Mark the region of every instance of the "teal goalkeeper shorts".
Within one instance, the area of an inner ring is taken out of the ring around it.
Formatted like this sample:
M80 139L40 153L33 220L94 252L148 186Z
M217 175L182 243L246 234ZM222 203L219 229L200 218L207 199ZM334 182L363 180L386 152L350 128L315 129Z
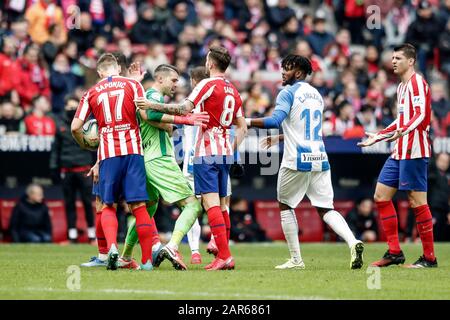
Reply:
M163 156L145 162L146 180L147 181L146 185L149 198L150 201L157 201L161 196L167 203L175 203L194 195L194 193L174 158L169 156Z

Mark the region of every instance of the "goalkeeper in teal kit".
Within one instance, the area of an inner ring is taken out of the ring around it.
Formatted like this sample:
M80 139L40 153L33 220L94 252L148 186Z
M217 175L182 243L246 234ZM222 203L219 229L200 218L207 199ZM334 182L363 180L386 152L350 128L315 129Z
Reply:
M176 270L186 270L187 268L178 251L178 246L195 221L202 213L201 205L179 167L175 159L173 145L169 133L172 128L172 124L203 125L203 122L208 121L209 116L203 113L195 114L190 114L186 116L174 116L151 110L145 111L141 110L138 115L143 148L149 200L147 204L147 210L151 218L155 214L160 196L168 203L175 203L182 211L176 222L171 239L167 245L161 248L161 244L153 246L153 266L158 266L164 258L170 260ZM178 81L179 73L174 66L162 64L155 69L155 84L146 93L146 98L151 101L164 102L164 96L173 96ZM131 258L133 249L138 240L134 222L129 228L125 242L125 247L119 264L125 268L134 262Z

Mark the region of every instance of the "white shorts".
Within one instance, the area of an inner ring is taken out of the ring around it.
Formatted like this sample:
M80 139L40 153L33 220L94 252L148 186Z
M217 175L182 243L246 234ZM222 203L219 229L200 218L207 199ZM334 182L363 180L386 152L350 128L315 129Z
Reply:
M191 187L195 194L194 174L188 174L184 176L186 177L186 178ZM230 176L228 176L227 189L227 197L232 195L231 186L231 181ZM200 196L197 197L200 198Z
M312 206L327 209L334 209L333 202L334 194L331 179L331 174L330 170L319 172L303 172L294 170L284 167L282 167L279 172L277 187L277 197L278 201L292 208L296 208L303 199L306 194L311 202Z

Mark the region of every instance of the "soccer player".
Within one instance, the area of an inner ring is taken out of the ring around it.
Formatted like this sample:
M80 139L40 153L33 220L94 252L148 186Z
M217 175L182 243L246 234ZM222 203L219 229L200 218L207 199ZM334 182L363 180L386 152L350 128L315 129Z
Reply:
M281 213L281 224L287 242L291 257L286 263L276 266L276 269L304 269L305 265L301 256L298 235L298 225L294 210L302 200L306 194L325 222L342 238L346 241L351 251L350 269L360 269L363 264L363 243L355 238L343 217L333 209L333 190L331 180L330 167L322 138L322 121L324 102L319 92L313 87L305 82L305 78L312 72L311 62L305 57L290 54L282 60L282 85L286 87L277 95L275 110L271 116L264 118L246 119L248 125L260 128L278 128L282 126L284 134L284 153L278 177L277 196Z
M225 202L230 165L233 161L233 150L236 150L244 138L247 131L247 127L243 115L241 98L235 87L225 78L224 74L232 58L225 47L211 47L207 55L205 67L209 70L210 78L202 80L183 103L175 104L161 104L142 99L137 99L136 103L139 108L146 109L152 109L171 114L186 114L193 110L195 106L200 105L200 111L206 111L210 116L207 128L199 130L195 144L195 151L193 168L194 174L195 194L201 194L203 206L207 213L208 221L218 249L218 254L211 264L206 266L205 270L221 270L234 269L235 263L228 246L227 233L226 229L231 225ZM234 122L237 126L235 141L231 144L229 137L229 129Z
M86 176L93 176L93 182L92 195L95 196L96 218L96 233L98 252L98 256L93 256L88 262L80 264L83 267L97 267L106 266L107 254L108 252L106 240L101 223L101 213L103 204L100 198L98 182L99 178L99 158L97 155L97 161ZM129 68L127 64L127 59L123 53L119 52L114 52L113 54L119 64L120 70L119 76L129 77L139 82L141 82L145 74L140 73L140 65L137 63L132 63ZM156 231L152 237L152 245L154 246L161 242ZM135 270L140 268L139 264L133 260L132 266ZM153 225L156 223L152 217L151 224Z
M102 55L97 62L97 71L101 79L97 84L87 91L81 100L71 126L72 134L79 145L83 148L89 149L83 138L82 127L88 116L92 113L97 121L100 135L99 154L99 191L103 204L101 215L101 223L108 247L107 269L113 270L117 269L119 256L117 242L117 233L118 223L114 204L118 202L119 195L123 195L136 219L138 233L142 250L141 270L152 270L151 243L151 236L152 232L150 218L146 210L145 203L148 199L145 187L145 171L139 126L137 121L134 100L144 96L144 90L139 82L119 76L120 68L115 57L108 53Z
M384 267L394 264L401 264L405 263L405 257L400 247L398 235L398 219L392 200L397 190L406 190L410 206L414 212L417 225L423 248L423 255L414 263L406 267L421 268L437 267L437 261L434 251L433 228L432 216L427 203L427 178L428 160L431 154L431 142L429 138L429 134L431 111L431 94L429 86L422 76L415 72L416 48L410 44L403 44L394 48L392 59L393 72L398 75L401 81L397 89L397 117L395 121L383 130L377 133L367 133L368 139L357 144L362 147L366 147L381 141L396 141L394 151L385 163L380 173L376 187L374 198L381 218L382 226L386 235L389 248L381 260L372 263L373 266Z
M173 128L171 124L200 125L209 120L209 116L205 113L189 114L185 116L174 116L151 110L145 111L141 110L138 114L144 152L145 167L147 179L147 191L150 199L146 207L151 218L155 214L160 196L168 203L175 203L182 211L176 222L171 238L168 244L162 248L154 248L155 254L153 264L157 267L165 257L171 262L176 270L186 270L187 268L178 250L179 243L191 228L193 224L201 214L203 210L193 191L176 162L171 138L163 126ZM179 71L173 66L166 64L161 64L154 70L155 84L146 93L147 100L161 103L164 102L164 96L174 97L179 77ZM132 250L138 239L134 223L129 228L125 242L125 246L120 263L131 263Z
M191 188L195 189L194 183L193 162L195 151L194 139L197 133L197 128L190 126L184 126L184 135L183 146L184 150L183 173L191 186ZM201 255L199 251L199 243L201 232L201 228L197 219L194 224L187 234L189 245L191 249L191 264L201 264ZM204 65L191 69L190 74L191 88L193 88L201 81L209 77L208 71ZM213 235L207 246L207 252L217 257L218 249L215 243ZM231 192L231 182L228 178L227 187L227 195L225 199L228 215L229 213L229 207ZM229 242L230 234L230 226L227 226L227 237Z

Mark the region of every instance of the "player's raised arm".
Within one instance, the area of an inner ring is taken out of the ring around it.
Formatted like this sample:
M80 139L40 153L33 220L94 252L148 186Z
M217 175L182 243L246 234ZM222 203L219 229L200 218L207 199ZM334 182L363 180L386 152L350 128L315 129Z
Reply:
M292 93L285 89L284 89L277 96L275 109L271 116L262 118L252 118L254 119L247 118L246 120L247 126L262 128L279 128L284 120L288 115L292 105L293 101L293 97Z
M160 103L156 102L150 101L144 98L136 98L135 101L136 105L139 109L146 110L152 109L153 110L159 111L163 113L174 115L186 115L194 109L194 105L191 101L187 100L181 103L171 104Z
M157 111L151 110L145 110L140 109L140 114L143 119L147 121L152 121L153 123L158 122L158 123L177 124L195 126L201 126L205 129L209 120L209 116L207 112L194 113L190 113L184 116L180 116L167 114Z

